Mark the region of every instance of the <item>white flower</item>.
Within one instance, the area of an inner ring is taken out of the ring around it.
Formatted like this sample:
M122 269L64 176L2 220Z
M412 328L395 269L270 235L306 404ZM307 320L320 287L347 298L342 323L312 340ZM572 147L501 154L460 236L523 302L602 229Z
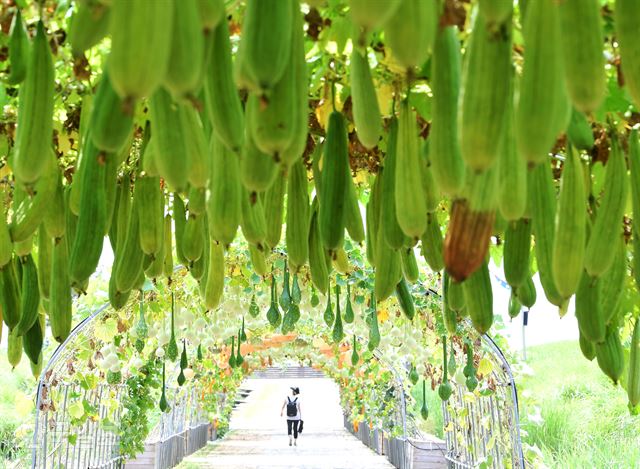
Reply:
M158 347L155 352L156 357L158 358L162 358L165 356L165 352L164 348L160 347Z

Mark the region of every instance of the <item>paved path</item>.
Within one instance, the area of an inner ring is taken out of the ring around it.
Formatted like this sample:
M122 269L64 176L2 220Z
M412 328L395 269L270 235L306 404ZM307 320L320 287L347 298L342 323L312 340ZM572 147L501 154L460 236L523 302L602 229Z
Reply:
M360 468L385 469L393 467L384 456L377 455L344 429L337 385L332 380L324 378L309 378L292 381L285 379L247 379L242 387L253 390L243 403L236 408L230 423L231 430L223 439L211 443L182 462L178 469L294 468L300 469L313 468L335 468L356 469ZM301 391L302 416L304 420L304 431L295 447L288 447L285 419L280 417L280 410L288 389L292 385L299 386Z

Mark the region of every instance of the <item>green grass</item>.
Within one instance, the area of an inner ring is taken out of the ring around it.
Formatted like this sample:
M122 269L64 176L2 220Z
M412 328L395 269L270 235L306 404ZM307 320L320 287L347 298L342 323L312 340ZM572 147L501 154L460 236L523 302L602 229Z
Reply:
M444 438L443 426L442 403L436 391L432 391L429 382L427 385L426 397L428 413L429 413L427 420L423 420L420 415L420 411L422 403L422 379L409 390L416 401L415 405L410 409L414 412L416 424L421 431L426 434L434 435L442 439Z
M18 458L26 457L29 449L28 432L23 428L16 437L16 430L25 423L31 423L31 414L25 416L16 411L16 407L25 404L26 394L30 394L35 386L35 381L32 376L28 360L24 355L17 369L12 370L11 366L5 358L6 354L6 335L0 350L0 456L0 468L5 463L7 458L11 460Z
M551 467L566 468L631 468L640 467L640 417L629 416L625 391L620 386L616 387L603 375L595 361L589 362L582 356L577 342L571 341L528 348L528 364L536 374L520 379L517 385L522 397L520 404L525 442L540 447L544 457L544 463ZM543 421L535 418L538 413Z

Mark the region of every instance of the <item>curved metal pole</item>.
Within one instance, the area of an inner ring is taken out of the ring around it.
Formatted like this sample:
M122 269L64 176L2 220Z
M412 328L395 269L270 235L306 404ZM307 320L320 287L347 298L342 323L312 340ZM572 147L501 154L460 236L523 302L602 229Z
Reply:
M58 346L45 366L42 370L38 382L36 404L35 426L34 430L32 456L32 467L36 467L37 447L37 439L39 427L40 408L42 403L41 396L42 398L42 389L44 378L52 365L56 362L58 357L71 341L90 323L109 306L109 302L100 307L95 311L75 326L63 343Z
M511 368L506 358L501 350L492 338L486 334L481 337L489 347L499 358L502 363L504 369L508 375L510 384L512 397L514 401L514 410L515 428L518 445L517 444L518 458L523 468L525 467L525 463L524 458L521 441L518 398L514 377L512 373Z
M517 456L522 468L525 468L524 453L523 455L520 427L518 398L515 380L510 366L508 361L499 347L491 337L486 333L480 336L481 339L501 361L504 371L507 373L511 390L512 397L514 404L514 415L516 436L517 438L515 451L517 451ZM428 293L437 297L444 302L444 296L429 288ZM473 327L471 321L466 318L465 323L471 330Z

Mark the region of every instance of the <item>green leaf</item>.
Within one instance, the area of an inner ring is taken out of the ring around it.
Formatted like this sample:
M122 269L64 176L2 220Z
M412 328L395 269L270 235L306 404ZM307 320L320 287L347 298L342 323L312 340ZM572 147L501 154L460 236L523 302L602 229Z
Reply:
M70 416L75 419L79 419L83 417L85 413L85 409L82 401L76 401L69 405L68 410Z
M111 342L114 337L118 333L117 324L117 320L114 318L108 318L103 322L96 325L94 333L95 337L100 340L104 342Z
M431 91L426 87L416 87L412 92L409 99L410 104L414 107L420 116L425 120L431 120L431 112L432 100L431 96L427 93Z

